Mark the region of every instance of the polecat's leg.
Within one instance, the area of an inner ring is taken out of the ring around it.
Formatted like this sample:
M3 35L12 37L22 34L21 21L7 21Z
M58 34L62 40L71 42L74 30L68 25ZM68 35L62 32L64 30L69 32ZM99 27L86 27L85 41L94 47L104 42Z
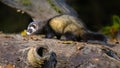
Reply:
M52 38L56 35L53 33L46 33L45 39L46 38Z
M49 25L48 25L44 28L44 32L46 36L44 37L47 38L53 38L55 35L54 31L51 29Z
M67 40L78 41L77 36L76 36L70 32L66 32L68 33L63 34L63 38L60 39L62 40Z
M59 35L56 36L58 40L59 39L62 37Z

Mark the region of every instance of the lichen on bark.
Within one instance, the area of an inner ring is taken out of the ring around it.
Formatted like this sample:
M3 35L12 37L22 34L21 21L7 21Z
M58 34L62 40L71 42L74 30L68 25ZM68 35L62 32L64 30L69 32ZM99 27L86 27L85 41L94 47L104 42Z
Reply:
M30 0L20 0L21 3L26 6L31 5L31 4Z
M51 1L53 0L47 0L47 1L56 12L61 13L62 13L62 12L59 7L58 7L54 4L55 3Z

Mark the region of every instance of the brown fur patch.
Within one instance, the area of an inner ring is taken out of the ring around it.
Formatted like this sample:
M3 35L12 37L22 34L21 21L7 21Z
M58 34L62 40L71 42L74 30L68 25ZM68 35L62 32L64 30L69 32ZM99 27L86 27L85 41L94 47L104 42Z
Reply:
M55 32L63 34L67 32L70 32L77 36L79 36L80 34L80 36L84 34L85 30L86 29L84 25L78 18L68 15L61 15L63 16L56 17L51 20L49 24L50 24L51 27Z

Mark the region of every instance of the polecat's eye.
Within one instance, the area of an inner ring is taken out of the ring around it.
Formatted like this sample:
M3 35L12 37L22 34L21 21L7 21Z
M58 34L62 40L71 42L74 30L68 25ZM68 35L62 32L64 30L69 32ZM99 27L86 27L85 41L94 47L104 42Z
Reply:
M29 27L36 29L36 25L32 25Z

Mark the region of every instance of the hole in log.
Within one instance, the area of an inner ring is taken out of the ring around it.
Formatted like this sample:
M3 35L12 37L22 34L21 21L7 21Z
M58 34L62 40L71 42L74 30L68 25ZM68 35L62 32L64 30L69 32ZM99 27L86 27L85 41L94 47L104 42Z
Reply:
M36 50L37 54L41 57L43 57L45 54L45 52L46 54L48 50L46 48L42 47L38 47Z

